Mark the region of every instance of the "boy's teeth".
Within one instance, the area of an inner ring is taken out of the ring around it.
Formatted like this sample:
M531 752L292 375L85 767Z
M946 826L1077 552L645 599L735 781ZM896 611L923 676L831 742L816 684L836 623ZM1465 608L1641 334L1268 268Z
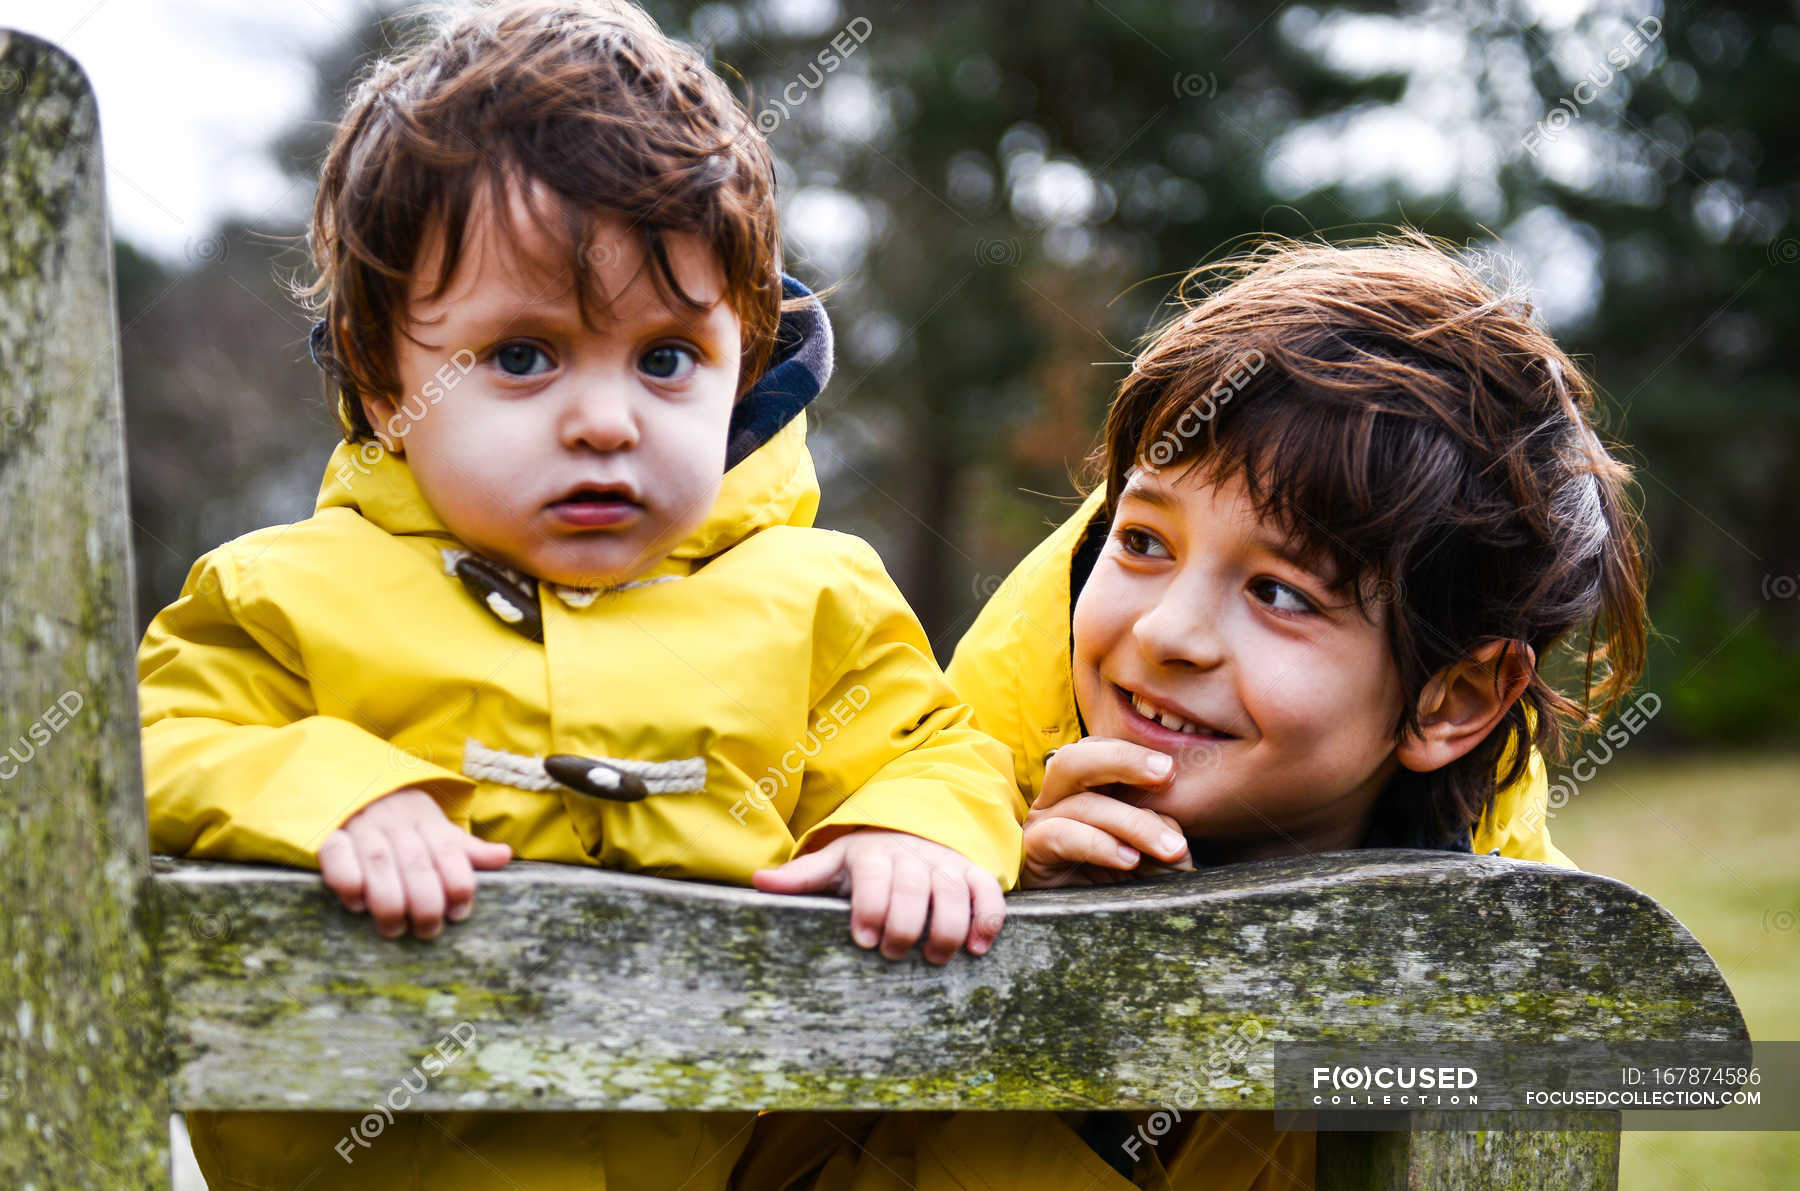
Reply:
M1188 734L1199 734L1199 727L1167 711L1159 711L1140 696L1133 694L1131 700L1133 707L1146 718L1158 722L1167 729Z

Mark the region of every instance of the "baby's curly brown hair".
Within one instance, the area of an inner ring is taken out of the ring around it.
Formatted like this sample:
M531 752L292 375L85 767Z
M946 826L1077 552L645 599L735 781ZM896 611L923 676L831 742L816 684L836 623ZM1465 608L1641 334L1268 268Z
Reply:
M322 321L313 352L333 387L338 419L347 441L373 438L360 401L363 395L400 399L394 354L414 276L429 234L443 235L441 262L429 300L443 296L461 257L471 210L482 201L504 221L509 218L508 190L537 186L551 201L537 216L567 254L582 316L591 322L605 308L591 269L599 220L616 215L632 227L664 300L700 307L675 280L662 237L670 233L695 233L714 252L725 278L725 298L743 326L738 394L746 392L771 357L782 308L781 259L772 157L753 121L696 50L671 40L638 7L614 0L511 0L505 3L448 9L426 25L425 37L395 57L374 63L351 98L323 163L308 240L317 276L301 295Z

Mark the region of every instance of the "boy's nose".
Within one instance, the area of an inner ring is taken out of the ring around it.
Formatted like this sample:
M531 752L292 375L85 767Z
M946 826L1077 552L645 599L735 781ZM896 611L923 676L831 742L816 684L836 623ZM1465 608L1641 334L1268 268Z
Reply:
M1226 656L1216 601L1191 586L1172 585L1153 604L1142 610L1133 625L1133 632L1147 659L1158 665L1210 669L1220 664Z
M637 411L625 386L612 381L576 379L561 414L560 436L564 445L572 448L581 447L600 452L619 450L635 445L638 439Z

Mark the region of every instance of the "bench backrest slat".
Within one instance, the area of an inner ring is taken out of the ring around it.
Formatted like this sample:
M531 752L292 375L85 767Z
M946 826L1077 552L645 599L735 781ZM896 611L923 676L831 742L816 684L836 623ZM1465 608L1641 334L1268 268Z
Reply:
M364 1109L439 1046L457 1057L406 1098L415 1107L670 1108L1035 1108L1272 1107L1272 1051L1278 1040L1415 1039L1501 1043L1744 1038L1743 1020L1710 957L1654 900L1610 878L1487 857L1370 850L1269 862L1140 884L1016 895L995 949L936 970L916 959L895 965L848 945L843 903L564 866L520 863L484 878L475 916L428 944L387 942L335 904L311 874L229 865L160 861L161 938L179 1105Z

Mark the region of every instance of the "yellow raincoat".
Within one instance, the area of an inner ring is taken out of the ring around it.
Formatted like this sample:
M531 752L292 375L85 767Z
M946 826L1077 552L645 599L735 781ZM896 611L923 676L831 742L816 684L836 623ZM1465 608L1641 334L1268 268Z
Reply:
M1136 1164L1131 1180L1116 1172L1079 1134L1083 1113L769 1114L762 1119L736 1185L743 1191L1125 1191L1298 1191L1314 1186L1314 1135L1273 1131L1270 1112L1209 1113L1191 1117L1184 1131L1133 1147ZM1099 489L1022 561L991 598L956 649L948 673L959 695L975 709L977 725L1010 748L1017 789L1027 804L1042 790L1046 752L1081 739L1071 675L1071 571L1077 549L1097 517L1104 533L1104 492ZM1545 832L1547 780L1542 758L1534 752L1526 776L1502 791L1472 834L1473 850L1574 868ZM1124 1114L1116 1130L1143 1124L1148 1113Z
M603 593L538 585L542 645L512 629L450 573L461 548L425 503L404 460L381 453L372 463L345 444L332 456L314 517L250 534L205 555L149 629L139 652L143 741L152 842L156 852L317 868L317 848L346 818L404 785L429 789L453 821L523 857L747 885L753 870L785 862L822 831L855 826L904 830L955 847L1011 887L1020 868L1021 819L1005 750L976 730L931 656L928 640L869 545L810 525L819 498L800 413L729 471L711 517L663 563L637 582ZM357 1118L338 1114L193 1114L194 1147L214 1188L608 1188L619 1191L722 1188L753 1120L746 1114L406 1114L349 1168L332 1149ZM617 803L546 783L541 758L552 753L703 770L703 788Z

